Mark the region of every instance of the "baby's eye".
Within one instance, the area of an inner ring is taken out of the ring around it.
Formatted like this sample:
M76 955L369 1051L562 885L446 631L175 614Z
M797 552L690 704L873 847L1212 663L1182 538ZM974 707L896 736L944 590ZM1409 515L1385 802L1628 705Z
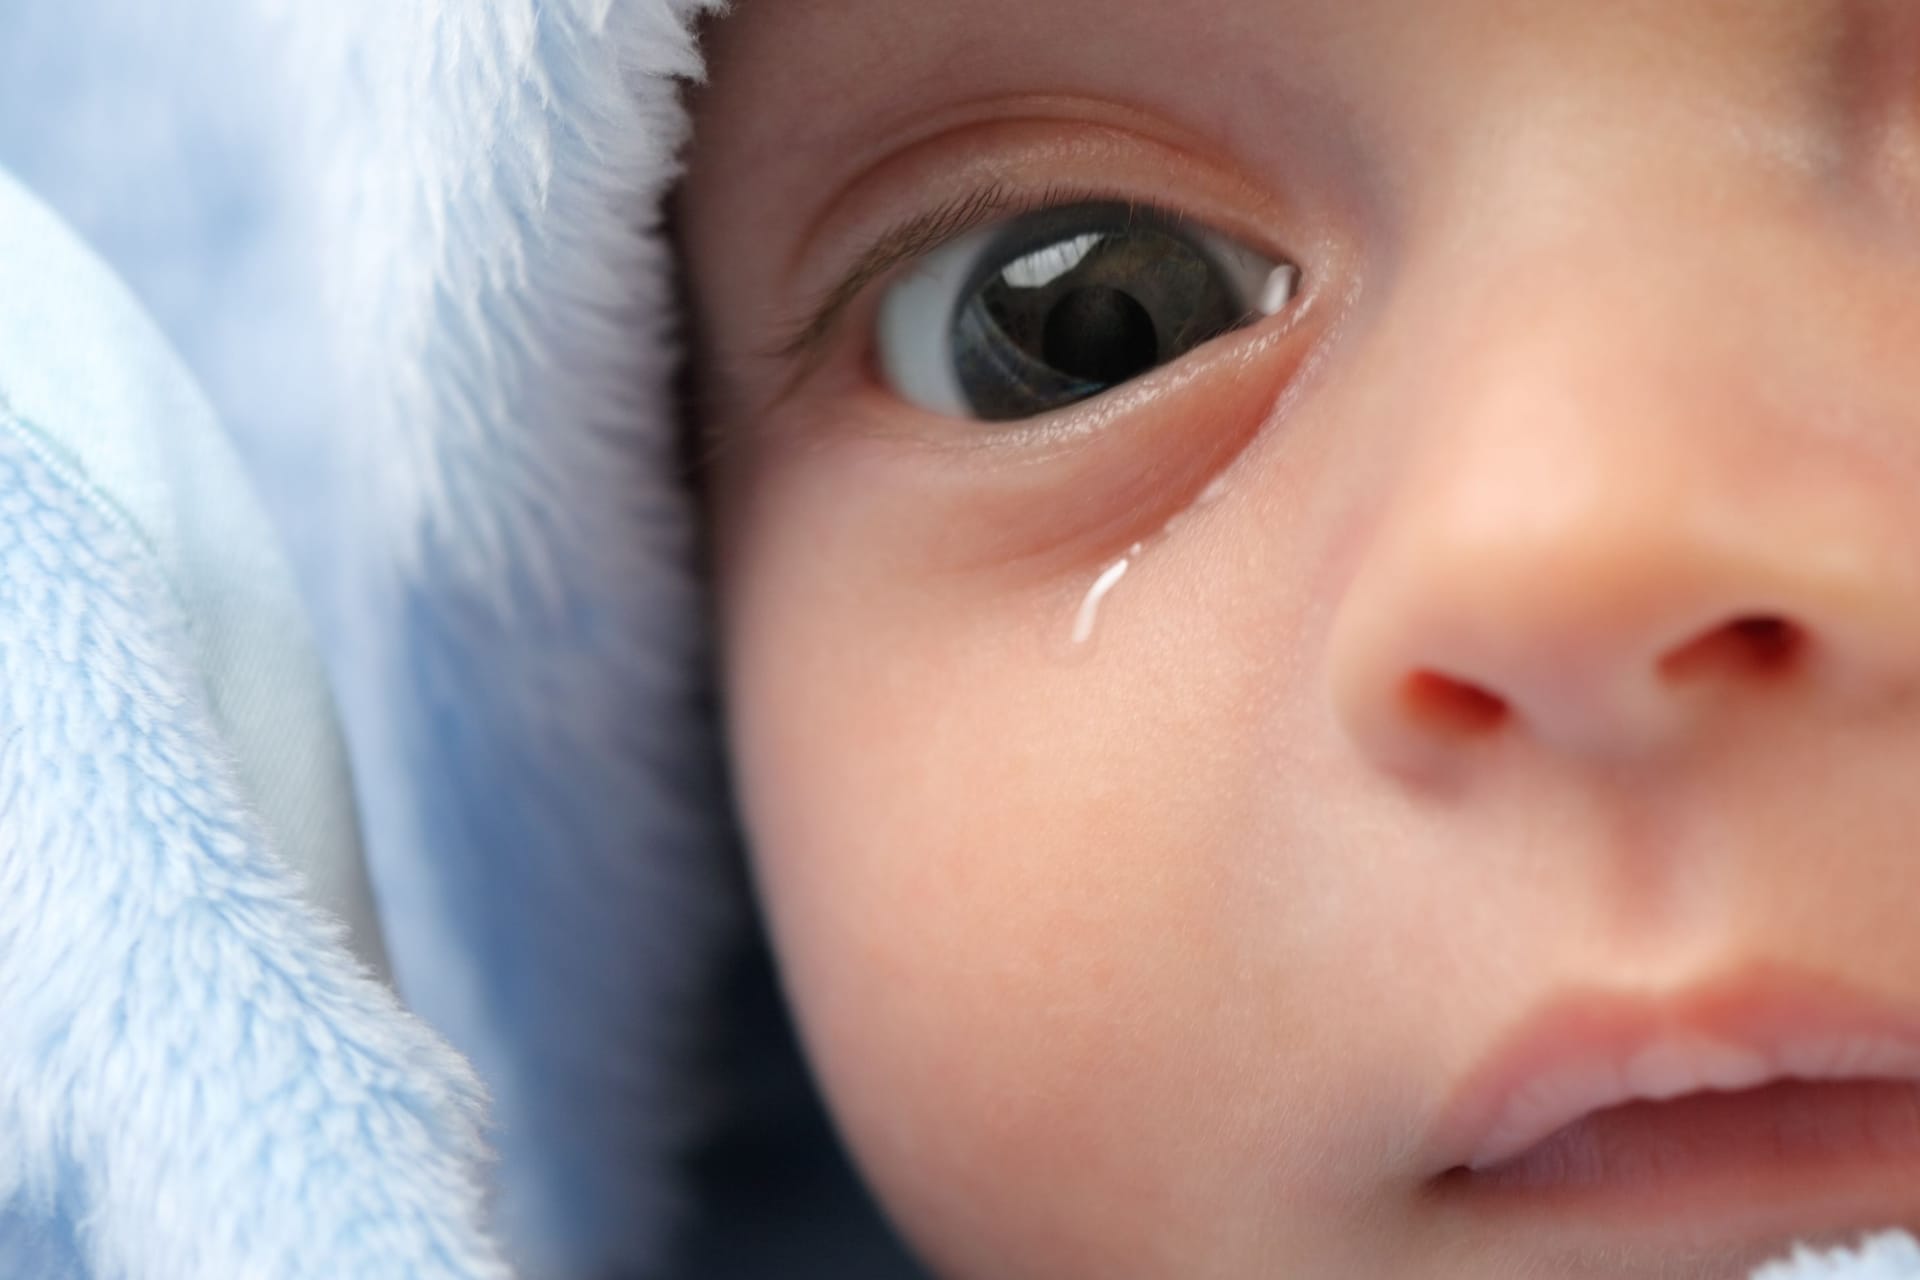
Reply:
M1267 259L1210 231L1185 226L1168 216L1122 204L1098 203L1050 210L964 236L930 254L884 297L876 338L885 379L898 395L932 412L991 421L1023 420L1095 396L1187 354L1198 345L1285 308L1299 288L1298 268Z

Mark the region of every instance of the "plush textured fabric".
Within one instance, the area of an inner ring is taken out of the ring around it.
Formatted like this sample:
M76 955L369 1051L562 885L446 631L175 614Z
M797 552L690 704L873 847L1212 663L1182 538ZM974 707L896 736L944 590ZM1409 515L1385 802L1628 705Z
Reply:
M656 414L672 367L664 250L652 230L681 128L671 76L698 70L688 27L703 3L456 3L82 0L6 10L0 25L0 156L111 252L203 375L288 532L313 600L351 746L371 868L400 990L476 1064L493 1095L500 1220L529 1276L615 1275L658 1259L675 1220L674 1163L711 1107L694 1066L713 955L744 924L707 705L689 507Z
M36 555L47 520L74 533L9 591L115 606L146 695L69 716L40 691L66 688L79 708L117 688L114 648L62 648L0 620L0 697L40 696L0 780L80 786L83 724L129 749L124 801L72 812L41 791L1 852L0 1132L0 1275L108 1278L501 1275L474 1223L474 1177L498 1188L492 1214L525 1280L662 1275L674 1227L721 1178L687 1177L689 1151L725 1114L700 1052L714 1025L739 1016L717 966L750 943L713 731L690 500L674 465L674 315L658 215L684 129L675 80L699 72L691 28L713 0L73 0L0 7L0 154L124 272L205 382L292 544L344 715L373 882L400 992L469 1058L492 1094L498 1166L486 1167L475 1143L473 1078L351 966L252 826L194 697L191 651L137 539L80 500L86 484L1 434L0 563ZM904 1275L841 1168L808 1161L837 1187L830 1209L700 1275ZM93 881L44 856L82 816L114 854ZM787 1046L774 1080L752 1082L781 1118L809 1114ZM1809 1256L1805 1276L1884 1280L1902 1257L1888 1245L1854 1275ZM760 1193L778 1206L814 1205L789 1170ZM808 1121L797 1144L831 1151Z
M48 446L66 456L123 510L173 589L186 615L192 658L208 683L207 698L232 749L242 783L286 859L303 874L311 899L349 927L358 956L384 973L386 963L362 860L343 751L329 694L300 599L277 541L228 442L196 388L121 288L85 250L67 240L44 209L10 186L0 210L0 276L0 382L17 418L37 423Z
M1868 1240L1856 1249L1814 1250L1798 1249L1790 1259L1763 1267L1755 1273L1754 1280L1911 1280L1920 1274L1920 1246L1905 1233L1890 1233Z
M421 5L362 0L301 8L293 38L314 105L318 249L335 275L324 338L359 395L340 436L354 484L349 530L335 546L345 566L338 671L396 969L410 1000L474 1059L492 1090L505 1171L504 1223L531 1275L596 1276L636 1267L661 1249L675 1209L673 1184L659 1172L711 1108L690 1068L715 944L737 921L741 899L721 888L729 834L708 705L692 514L664 411L675 358L667 254L656 227L683 128L674 78L699 70L688 25L707 3L511 2Z
M345 928L313 906L279 855L294 811L261 803L262 789L231 753L236 743L267 751L220 697L225 664L248 658L204 644L211 626L247 602L230 594L216 607L194 567L164 552L179 543L136 520L168 511L112 461L211 437L204 404L117 285L17 186L0 176L0 469L0 949L0 1276L113 1280L120 1277L483 1277L507 1275L482 1227L478 1085L465 1065L348 953ZM245 502L232 462L205 452L194 479L207 506ZM273 572L256 548L238 547L234 562ZM326 771L311 760L314 797L322 795ZM310 704L289 700L278 712L313 715Z

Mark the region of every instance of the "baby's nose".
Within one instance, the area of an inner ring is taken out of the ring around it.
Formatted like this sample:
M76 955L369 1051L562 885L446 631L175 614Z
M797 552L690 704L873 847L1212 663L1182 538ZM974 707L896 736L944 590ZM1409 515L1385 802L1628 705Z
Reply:
M1328 680L1337 720L1377 761L1417 772L1458 766L1489 740L1521 738L1540 750L1615 764L1725 738L1730 725L1790 728L1795 717L1881 712L1914 687L1920 668L1920 480L1909 444L1920 439L1920 402L1905 371L1861 321L1766 305L1747 284L1687 276L1661 284L1656 261L1647 275L1609 284L1541 268L1527 285L1466 312L1426 318L1460 337L1403 362L1372 410L1402 423L1403 461L1388 469L1379 516L1364 533L1329 635Z

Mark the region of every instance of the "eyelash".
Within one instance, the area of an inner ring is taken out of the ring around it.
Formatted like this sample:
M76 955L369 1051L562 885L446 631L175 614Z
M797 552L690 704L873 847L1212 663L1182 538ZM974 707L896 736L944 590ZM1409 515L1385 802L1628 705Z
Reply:
M995 183L947 200L878 234L854 259L857 263L882 252L889 244L895 246L884 253L885 266L850 290L843 284L830 288L776 344L772 354L796 367L789 386L799 383L821 358L823 346L855 302L932 253L970 232L997 221L1011 221L1028 215L1094 201L1116 202L1179 227L1193 222L1193 218L1178 210L1097 185L1055 184L1025 192L1005 183Z

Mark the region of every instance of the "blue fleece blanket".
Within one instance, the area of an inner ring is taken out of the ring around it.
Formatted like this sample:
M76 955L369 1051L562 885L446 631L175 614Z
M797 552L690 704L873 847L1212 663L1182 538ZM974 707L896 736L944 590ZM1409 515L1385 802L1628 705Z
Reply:
M129 281L207 391L289 543L342 714L370 871L395 981L406 1002L472 1062L490 1095L489 1215L529 1280L657 1274L683 1204L679 1164L713 1103L694 1058L706 1031L715 960L744 921L704 691L690 500L671 476L672 441L657 413L673 363L664 338L665 259L648 214L671 179L678 77L697 70L688 24L708 0L470 0L286 4L279 0L0 2L0 158Z
M480 1224L478 1086L463 1062L409 1015L374 974L381 950L363 918L355 957L353 893L297 878L285 855L357 858L334 748L285 606L291 582L204 405L158 336L108 273L16 184L0 175L0 937L0 1277L123 1277L504 1277Z
M698 71L689 23L711 0L400 0L287 5L280 0L31 0L0 6L0 167L11 167L126 279L205 387L291 547L354 760L354 792L394 980L407 1002L473 1064L489 1095L488 1215L527 1280L658 1274L685 1201L679 1162L715 1104L695 1058L707 1032L715 959L742 928L744 895L727 877L730 835L704 689L691 501L672 475L673 441L659 412L668 380L666 259L648 215L671 180L679 77Z

